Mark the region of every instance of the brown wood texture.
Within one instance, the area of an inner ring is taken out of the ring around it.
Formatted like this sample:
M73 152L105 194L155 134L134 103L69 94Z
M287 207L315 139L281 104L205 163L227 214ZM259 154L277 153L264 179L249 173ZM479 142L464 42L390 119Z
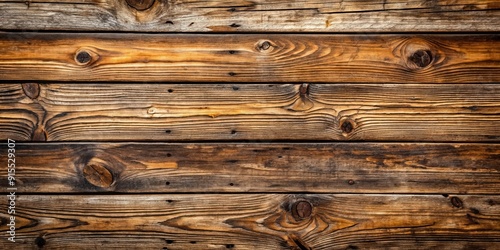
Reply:
M24 84L0 84L0 138L27 141L189 141L197 140L250 141L288 140L415 141L500 141L500 85L496 84L261 84L220 84L214 85L196 84L42 84Z
M116 196L54 195L22 195L18 197L19 207L16 211L19 235L16 244L4 243L4 247L14 247L18 249L36 249L38 245L48 249L112 249L182 249L337 249L433 249L497 249L500 245L500 196L468 196L464 195L444 197L440 195L379 195L259 194L167 194L161 195L120 195ZM1 224L5 225L8 217L1 211ZM0 199L1 206L6 207L6 199ZM297 207L298 203L306 204L307 209Z
M358 34L354 35L256 34L225 35L121 34L72 34L50 33L2 33L0 37L0 76L1 80L80 81L173 82L177 81L192 82L324 82L421 83L487 83L500 82L500 42L498 34L458 35L388 35Z
M234 144L176 143L122 143L118 144L102 143L69 143L31 144L19 143L16 147L16 158L19 163L16 170L18 193L99 193L116 192L139 193L234 192L258 192L262 193L277 192L351 193L476 194L497 194L500 189L500 144L462 144L340 143L289 143L285 144L267 143ZM7 180L7 167L2 166L0 178ZM0 162L7 162L6 155L0 155ZM7 182L0 182L2 188L8 188ZM0 151L7 152L6 146L2 144Z
M441 0L437 1L417 0L402 1L388 0L367 0L363 1L351 0L327 0L323 1L305 0L256 0L252 1L242 0L209 1L191 0L149 0L145 1L133 0L55 0L45 1L29 0L0 0L0 28L10 30L110 31L159 32L416 32L459 32L500 31L500 3L496 0Z

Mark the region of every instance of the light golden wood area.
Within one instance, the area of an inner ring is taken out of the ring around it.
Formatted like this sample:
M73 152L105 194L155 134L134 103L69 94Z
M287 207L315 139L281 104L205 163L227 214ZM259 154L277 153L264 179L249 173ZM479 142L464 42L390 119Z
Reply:
M383 35L363 34L351 35L257 34L235 35L109 34L13 33L0 34L0 73L2 80L43 81L91 81L166 82L184 81L191 82L279 82L398 83L494 83L500 81L500 41L497 34L459 35Z

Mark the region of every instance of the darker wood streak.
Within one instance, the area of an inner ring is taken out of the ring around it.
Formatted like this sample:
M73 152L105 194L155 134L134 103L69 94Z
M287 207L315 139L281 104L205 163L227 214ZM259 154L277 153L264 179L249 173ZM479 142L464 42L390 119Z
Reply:
M304 192L327 193L333 191L344 193L380 193L449 194L497 194L500 187L500 144L447 144L355 143L278 144L260 143L219 145L215 144L172 143L77 143L31 144L19 143L16 147L16 158L20 163L15 171L21 193L92 193L127 192L131 193L226 192ZM302 204L298 217L307 217L307 204ZM1 178L7 179L6 164L0 174ZM2 145L0 149L6 152L6 146ZM4 154L0 159L6 162Z

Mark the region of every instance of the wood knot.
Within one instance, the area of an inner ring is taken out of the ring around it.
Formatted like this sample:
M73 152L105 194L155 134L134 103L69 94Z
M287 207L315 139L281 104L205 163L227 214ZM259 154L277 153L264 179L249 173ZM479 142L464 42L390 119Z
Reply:
M266 40L262 40L257 43L256 48L257 50L262 52L266 51L272 51L273 46L271 42Z
M299 91L300 95L303 96L308 95L309 93L309 84L305 83L304 83L300 86Z
M131 7L139 11L143 11L150 8L154 4L155 0L126 0L127 4Z
M43 248L46 243L46 240L45 239L41 237L37 237L34 242L39 248Z
M86 51L81 51L76 54L76 61L80 64L88 64L91 60L92 58L90 54Z
M75 62L79 65L83 66L87 66L95 62L99 59L99 55L90 49L86 49L82 48L77 51L74 57Z
M87 164L83 169L83 174L86 180L91 184L98 187L106 188L111 186L113 182L113 176L110 170L109 170L104 166L100 164Z
M302 200L294 203L292 207L292 216L297 220L302 220L311 216L313 207L311 203L307 201Z
M29 97L31 99L35 99L39 96L40 92L40 87L38 83L23 83L22 86L23 91L25 95Z
M432 54L430 50L418 50L413 53L413 54L409 56L408 60L416 65L417 67L422 68L426 67L432 63L433 58Z
M43 141L47 141L47 132L42 128L44 127L37 127L33 133L32 136L32 141L39 141L39 142Z
M461 199L457 197L452 197L451 199L451 203L454 207L459 208L463 208L463 203Z
M344 134L345 135L352 133L352 130L353 132L355 126L353 121L349 119L346 119L342 121L340 127L342 131Z

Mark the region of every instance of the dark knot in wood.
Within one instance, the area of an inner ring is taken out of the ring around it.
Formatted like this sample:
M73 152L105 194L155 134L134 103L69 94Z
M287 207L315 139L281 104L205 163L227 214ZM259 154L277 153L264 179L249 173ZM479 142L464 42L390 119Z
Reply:
M83 169L83 174L86 180L93 185L98 187L102 187L105 188L110 187L113 182L113 176L111 172L105 167L99 164L87 164Z
M348 134L352 132L354 128L354 126L352 122L353 121L348 120L344 120L346 121L343 121L341 125L341 129L343 132Z
M257 50L262 51L266 51L272 48L272 46L271 42L270 42L266 40L262 41L259 41L257 45Z
M40 87L39 84L35 83L23 83L22 86L23 91L25 95L29 97L31 99L36 99L39 95L40 91Z
M312 208L313 208L311 203L307 201L299 201L295 203L294 202L292 209L292 213L293 217L297 220L301 220L310 217L312 213Z
M412 54L409 58L409 60L415 64L417 66L421 68L428 66L432 61L432 53L428 50L418 50Z
M299 91L301 96L304 96L309 94L309 84L305 83L304 83L300 85Z
M457 208L463 208L463 203L461 199L457 197L452 197L451 200L452 205Z
M46 243L46 240L45 239L41 237L37 237L36 239L35 237L35 243L39 248L43 248Z
M80 64L88 64L91 60L92 58L89 52L85 51L81 51L77 53L76 57L76 61Z
M150 8L153 4L154 4L155 0L126 0L127 4L131 7L139 11L143 11Z

